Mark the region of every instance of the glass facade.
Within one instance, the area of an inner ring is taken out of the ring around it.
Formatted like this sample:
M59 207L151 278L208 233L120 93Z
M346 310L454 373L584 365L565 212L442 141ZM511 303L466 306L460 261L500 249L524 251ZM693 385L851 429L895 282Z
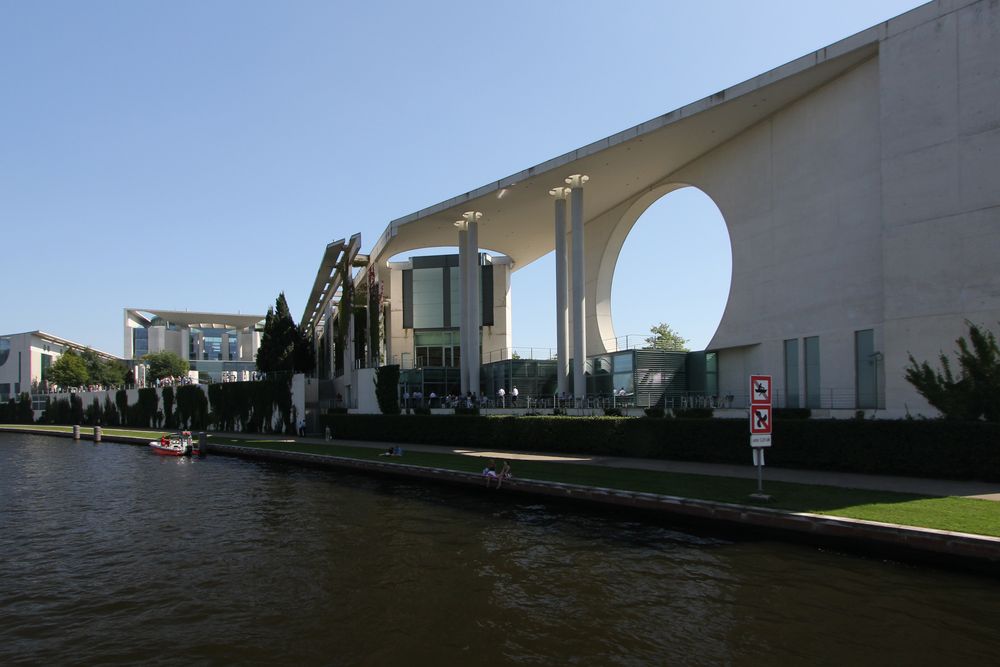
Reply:
M788 408L800 408L799 376L799 343L798 339L790 339L784 341L784 377L785 395L784 406Z
M432 268L412 269L412 276L413 328L441 328L445 326L444 313L444 289L443 278L444 268Z
M460 348L460 332L456 330L414 331L414 350L416 367L459 367L461 359Z
M237 331L233 330L228 332L229 337L228 340L228 355L230 360L239 360L239 335Z
M139 359L148 353L148 329L144 328L135 328L132 330L133 342L133 359Z
M869 329L855 332L855 359L856 381L856 407L860 409L877 408L877 362L878 356L875 352L874 345L874 330Z
M804 338L806 407L811 408L821 408L820 369L820 348L818 336Z

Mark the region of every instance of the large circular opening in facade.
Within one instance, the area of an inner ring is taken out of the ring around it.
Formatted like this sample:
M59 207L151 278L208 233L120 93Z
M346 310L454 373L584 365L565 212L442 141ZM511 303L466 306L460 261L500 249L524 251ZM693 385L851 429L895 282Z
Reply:
M686 348L700 351L706 348L718 327L727 302L732 276L732 257L730 239L722 213L709 196L694 187L685 187L664 195L643 212L626 237L615 267L611 296L612 319L618 349L641 346L651 336L650 329L663 323L687 340Z

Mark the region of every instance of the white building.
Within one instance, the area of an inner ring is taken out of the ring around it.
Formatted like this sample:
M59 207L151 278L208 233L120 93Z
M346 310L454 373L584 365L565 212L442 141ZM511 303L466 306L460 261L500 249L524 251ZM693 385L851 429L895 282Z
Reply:
M27 392L32 393L39 393L47 381L47 370L68 348L80 353L90 347L40 331L31 331L22 333L0 336L0 402L6 401L11 397ZM120 360L112 354L93 350L101 357L107 360Z
M208 374L213 380L232 379L246 380L256 368L255 361L265 317L260 315L209 313L139 308L125 308L124 313L124 358L138 362L145 354L166 351L173 352L189 362L192 371Z

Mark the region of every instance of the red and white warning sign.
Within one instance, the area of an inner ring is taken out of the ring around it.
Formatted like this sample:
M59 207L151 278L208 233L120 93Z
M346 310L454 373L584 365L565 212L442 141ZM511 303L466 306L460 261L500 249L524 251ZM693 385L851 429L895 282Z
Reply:
M760 405L764 405L768 406L772 405L771 390L771 375L750 375L750 402L752 406Z
M750 430L751 434L771 434L771 406L751 406L751 419Z

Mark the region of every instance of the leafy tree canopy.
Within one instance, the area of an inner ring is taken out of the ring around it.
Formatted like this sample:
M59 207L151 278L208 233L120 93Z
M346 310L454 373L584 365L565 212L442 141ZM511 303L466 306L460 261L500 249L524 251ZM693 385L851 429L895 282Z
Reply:
M150 353L141 358L150 366L147 375L147 379L154 381L170 377L181 377L186 376L190 369L189 363L174 352L166 351Z
M937 371L931 368L927 362L918 363L910 353L905 377L929 403L949 419L1000 421L1000 352L995 335L990 331L968 321L969 331L967 341L965 337L957 338L959 368L957 375L953 373L950 359L942 352L939 357L941 370Z
M676 351L686 351L690 348L687 347L688 340L672 329L670 325L661 322L660 324L650 328L650 333L653 335L646 339L646 343L652 348L657 349Z
M89 382L89 374L85 361L81 356L71 349L67 349L46 371L46 379L64 388L83 386Z
M86 348L80 354L87 368L89 383L110 387L122 385L125 373L125 368L120 362L106 359L90 348Z
M312 345L300 327L296 325L290 313L284 293L280 292L273 307L269 307L266 315L264 328L256 359L257 368L262 372L289 371L308 373L312 371L315 363Z

